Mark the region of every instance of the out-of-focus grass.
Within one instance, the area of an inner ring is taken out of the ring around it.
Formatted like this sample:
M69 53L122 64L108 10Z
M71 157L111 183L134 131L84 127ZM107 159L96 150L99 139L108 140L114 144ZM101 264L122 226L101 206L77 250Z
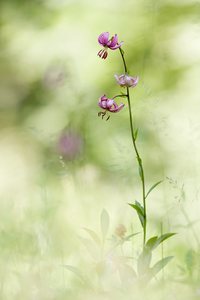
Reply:
M135 159L132 153L127 109L114 116L106 123L97 117L97 99L104 93L111 97L119 91L113 76L123 71L118 51L110 52L107 61L101 61L96 55L99 49L96 36L104 31L117 33L125 51L131 75L140 75L140 83L132 92L135 122L140 129L138 141L145 167L149 186L160 179L165 179L163 184L153 193L148 202L149 220L149 235L160 234L161 222L164 231L175 231L179 233L163 249L165 255L175 255L164 274L165 284L161 286L162 274L158 278L160 289L155 288L156 282L152 282L153 289L142 294L134 288L127 289L127 296L153 298L199 299L198 269L199 261L199 171L200 130L199 115L199 34L200 28L199 19L200 5L199 1L113 1L34 1L1 1L0 60L0 256L0 299L103 299L110 298L117 299L124 296L124 291L113 283L111 278L104 292L82 287L80 281L62 266L68 264L78 267L94 281L94 275L90 270L93 263L78 236L84 236L83 226L99 231L99 216L104 207L111 217L110 237L118 224L122 223L131 231L140 231L139 222L127 203L139 199L140 189ZM82 139L82 148L75 158L62 157L58 150L58 142L61 134L73 132ZM133 241L133 249L141 249L140 234Z

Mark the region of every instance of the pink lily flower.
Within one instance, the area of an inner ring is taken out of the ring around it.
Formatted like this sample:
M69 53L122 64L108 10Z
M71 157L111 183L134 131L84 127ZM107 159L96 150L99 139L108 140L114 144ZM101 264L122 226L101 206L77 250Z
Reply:
M119 76L118 75L114 75L115 79L116 79L118 84L122 87L134 87L138 84L139 78L138 76L134 77L130 76L126 74L125 75L123 74Z
M107 50L108 48L112 50L116 50L116 49L120 48L123 43L124 42L118 43L118 38L117 34L116 34L109 39L109 32L103 32L103 33L99 35L98 40L99 44L105 48L101 49L98 53L98 56L102 58L102 59L106 59L108 55L108 51Z
M99 112L98 114L99 116L102 115L102 119L105 115L107 110L108 111L114 113L118 112L125 106L122 102L120 105L117 105L115 101L112 99L107 98L104 94L103 97L102 95L99 99L98 105L100 105L98 106L105 110L105 112ZM108 116L107 120L109 118Z

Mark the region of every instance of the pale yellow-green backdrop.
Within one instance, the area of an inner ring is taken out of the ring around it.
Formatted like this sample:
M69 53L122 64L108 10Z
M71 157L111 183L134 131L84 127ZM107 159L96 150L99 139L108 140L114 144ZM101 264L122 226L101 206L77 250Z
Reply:
M82 268L83 273L87 273L87 268L92 262L79 238L86 235L82 228L87 227L99 232L99 220L102 209L106 209L110 216L110 237L119 223L125 224L128 233L142 231L134 211L126 204L141 199L138 169L131 143L127 105L119 114L113 114L108 122L98 117L98 98L105 93L109 98L123 91L116 84L113 74L123 74L123 67L118 50L110 52L105 62L96 55L101 48L97 41L98 35L106 30L113 34L117 33L120 41L124 41L123 47L131 76L138 75L140 79L138 86L131 91L135 126L139 128L138 144L145 168L148 187L158 180L165 180L148 198L149 229L148 235L160 234L161 230L177 232L177 236L170 240L164 248L164 253L176 256L166 271L166 277L179 279L181 271L178 265L185 265L185 255L198 248L200 199L200 63L200 2L191 0L136 0L101 0L3 0L0 4L0 300L52 300L73 299L79 292L79 281L62 265L69 264ZM81 143L75 157L66 156L59 152L58 146L60 135L74 133ZM142 238L140 234L134 239L133 246L140 250ZM198 285L190 289L198 296ZM186 299L189 287L188 283L184 286Z

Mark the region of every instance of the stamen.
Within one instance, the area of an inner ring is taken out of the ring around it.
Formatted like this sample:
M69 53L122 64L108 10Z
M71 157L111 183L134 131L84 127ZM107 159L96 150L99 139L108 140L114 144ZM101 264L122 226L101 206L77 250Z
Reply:
M108 53L104 48L104 52L102 58L105 59L107 58L108 54Z
M104 49L101 49L98 53L97 55L100 57L101 57L104 51Z

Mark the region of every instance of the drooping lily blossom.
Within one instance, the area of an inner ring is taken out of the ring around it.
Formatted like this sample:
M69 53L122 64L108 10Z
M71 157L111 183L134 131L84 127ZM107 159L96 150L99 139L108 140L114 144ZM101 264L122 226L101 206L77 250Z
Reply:
M123 75L114 75L115 78L118 84L122 87L134 87L138 84L139 78L138 76L134 77L130 76L126 74L121 74Z
M102 58L102 59L106 59L108 55L108 51L107 50L108 48L112 50L116 50L116 49L120 48L123 42L118 43L118 38L117 34L116 34L109 39L109 32L104 32L99 35L98 40L99 44L105 48L101 49L98 53L98 56Z
M119 112L124 106L124 105L122 102L120 105L116 105L118 104L112 99L107 98L104 94L103 96L100 97L99 100L98 104L99 106L100 107L106 111L98 113L99 116L102 115L102 119L104 117L107 111L114 113Z

